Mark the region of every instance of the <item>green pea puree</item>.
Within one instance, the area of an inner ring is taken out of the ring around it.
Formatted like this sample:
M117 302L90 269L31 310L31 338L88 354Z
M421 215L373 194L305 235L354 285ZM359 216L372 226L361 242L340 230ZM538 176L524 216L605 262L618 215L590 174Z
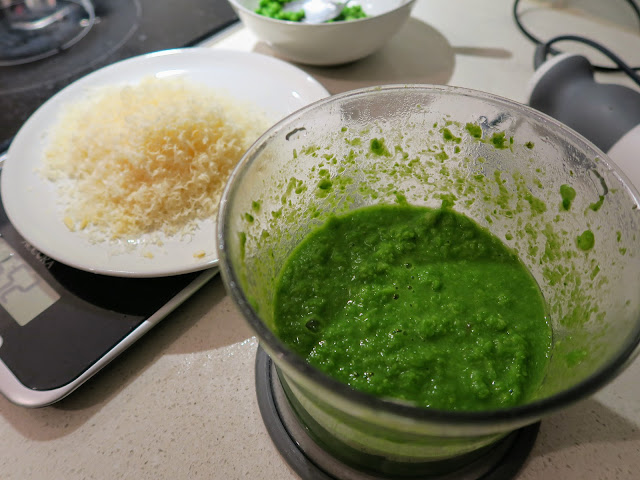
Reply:
M468 218L449 209L435 209L399 204L364 207L340 216L334 216L307 236L290 255L278 277L274 305L276 332L281 339L311 364L352 388L377 396L409 402L419 406L447 410L473 411L511 407L527 401L535 392L543 378L551 346L551 332L542 295L535 280L516 255L497 238Z

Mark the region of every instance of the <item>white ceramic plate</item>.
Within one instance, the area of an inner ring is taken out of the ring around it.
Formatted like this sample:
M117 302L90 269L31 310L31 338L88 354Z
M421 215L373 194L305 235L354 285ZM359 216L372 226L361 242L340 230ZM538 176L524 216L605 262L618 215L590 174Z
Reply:
M267 113L274 123L309 103L328 96L326 89L305 72L287 63L267 56L254 53L200 48L189 48L159 52L128 59L103 68L86 76L65 88L42 105L25 123L11 144L1 175L1 193L4 208L13 226L31 245L55 260L79 269L107 275L129 277L151 277L181 274L216 266L218 262L215 240L215 217L202 222L197 232L188 239L165 237L163 245L141 243L132 249L115 248L111 243L92 243L85 232L72 232L64 225L62 208L57 201L55 186L35 171L40 164L46 144L46 133L55 123L59 114L68 102L82 99L88 89L100 86L138 83L143 77L184 76L217 89L222 89L240 100L252 102ZM194 252L205 251L205 257L195 259Z

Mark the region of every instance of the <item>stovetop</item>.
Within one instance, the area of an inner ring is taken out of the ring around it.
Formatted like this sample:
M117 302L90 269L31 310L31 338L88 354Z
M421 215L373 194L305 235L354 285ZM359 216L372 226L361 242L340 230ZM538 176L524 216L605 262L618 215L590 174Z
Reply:
M31 114L50 97L77 79L95 70L119 60L146 53L173 48L192 46L239 20L226 0L93 0L97 20L85 37L69 48L49 57L30 63L12 66L0 66L0 152L7 149L13 137ZM6 27L0 18L0 32ZM0 49L4 48L0 41Z

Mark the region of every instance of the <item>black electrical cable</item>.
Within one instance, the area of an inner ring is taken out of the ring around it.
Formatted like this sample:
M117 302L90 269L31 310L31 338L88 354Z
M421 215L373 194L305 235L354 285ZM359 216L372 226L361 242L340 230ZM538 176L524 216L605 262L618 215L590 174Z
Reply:
M635 72L633 68L629 66L614 53L605 47L589 39L583 37L572 35L562 35L553 38L544 43L539 45L537 48L534 60L534 67L537 69L546 58L551 49L551 44L562 41L574 41L586 44L599 51L609 58L613 62L617 65L617 69L625 73L636 83L640 86L640 76Z
M518 28L526 37L539 46L548 45L542 50L546 59L546 54L551 54L556 55L563 52L551 47L551 44L564 40L584 43L600 51L612 60L616 65L616 67L597 65L593 66L596 71L607 72L623 72L628 74L636 82L638 82L638 77L635 71L640 71L640 66L629 66L618 57L605 47L587 38L573 35L566 35L557 37L545 42L536 37L522 24L518 10L519 5L521 0L514 0L513 7L513 14L514 20ZM634 0L624 0L632 9L640 23L640 9Z

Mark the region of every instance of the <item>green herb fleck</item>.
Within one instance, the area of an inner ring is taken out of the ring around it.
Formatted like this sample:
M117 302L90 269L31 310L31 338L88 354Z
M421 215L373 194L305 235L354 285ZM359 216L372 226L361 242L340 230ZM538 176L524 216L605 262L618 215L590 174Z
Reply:
M589 205L589 208L594 211L598 211L601 207L603 205L604 199L605 197L602 195L600 195L598 201Z
M328 190L332 187L332 183L331 180L325 178L325 179L320 180L317 185L318 187L319 188L323 190Z
M494 146L495 147L499 149L503 149L507 148L507 145L505 145L506 141L506 137L504 132L497 132L499 133L494 133L491 138L491 142Z
M467 123L464 128L468 131L471 136L478 139L482 138L482 129L480 125L475 124L471 123Z
M591 230L587 230L577 237L576 243L579 249L586 251L591 250L594 246L595 242L595 238L593 233Z
M445 162L444 161L449 159L449 157L447 153L444 150L435 155L435 158L441 162Z
M461 137L456 137L448 128L444 128L440 131L442 131L443 137L445 141L451 141L458 144L461 142Z
M246 255L246 246L247 238L246 233L242 232L238 233L239 240L240 252L240 256L241 260L244 260Z
M408 203L405 195L399 192L394 192L396 199L397 203L403 205L407 205Z
M455 207L454 206L457 199L453 194L442 194L438 197L442 200L441 208L444 209Z
M567 211L570 209L572 202L576 197L576 193L575 189L568 185L564 184L560 188L560 192L562 200L562 209Z
M546 205L543 201L527 192L524 197L525 199L530 205L531 210L534 215L544 213L547 209Z
M370 141L370 148L371 152L377 155L390 157L391 154L385 145L384 139L379 139L375 138Z

